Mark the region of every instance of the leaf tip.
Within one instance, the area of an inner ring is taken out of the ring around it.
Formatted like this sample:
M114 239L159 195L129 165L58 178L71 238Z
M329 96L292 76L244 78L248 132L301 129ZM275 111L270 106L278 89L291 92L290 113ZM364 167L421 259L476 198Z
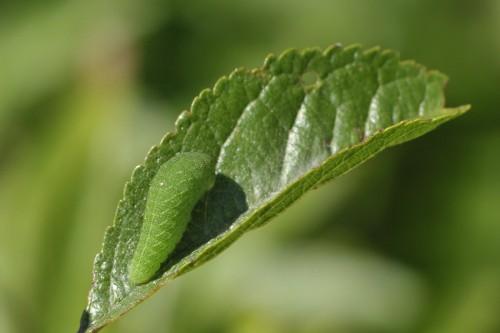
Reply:
M472 106L471 104L468 104L457 107L451 108L444 108L442 117L449 117L450 119L453 118L460 116L464 114L470 110Z
M85 333L89 327L90 325L90 313L85 309L82 314L80 320L80 325L78 330L77 333Z

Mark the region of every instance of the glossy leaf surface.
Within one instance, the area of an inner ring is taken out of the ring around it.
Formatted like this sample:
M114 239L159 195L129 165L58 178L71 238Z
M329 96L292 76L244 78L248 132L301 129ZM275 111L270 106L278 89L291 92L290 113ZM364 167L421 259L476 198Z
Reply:
M401 62L396 53L377 49L364 50L356 46L345 48L335 46L324 51L312 49L301 52L290 50L277 57L269 55L263 67L251 71L239 69L218 81L213 90L205 90L194 100L191 110L181 114L176 123L176 133L167 134L160 144L150 151L143 165L135 169L117 209L114 225L106 231L102 252L95 259L94 279L81 331L94 332L128 311L170 281L209 260L225 249L246 232L268 222L307 192L347 172L384 149L420 136L466 111L468 106L445 110L443 89L446 79L444 75L408 61ZM161 165L178 152L199 151L210 155L217 161L215 185L193 210L192 218L180 243L159 270L159 277L143 285L134 286L129 282L128 267L138 240L150 183Z

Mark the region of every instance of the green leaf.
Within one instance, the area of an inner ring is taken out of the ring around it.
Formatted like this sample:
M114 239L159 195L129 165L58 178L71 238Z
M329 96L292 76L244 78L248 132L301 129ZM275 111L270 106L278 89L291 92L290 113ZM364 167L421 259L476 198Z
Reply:
M249 230L262 226L307 192L347 172L386 148L418 137L468 110L468 106L445 110L443 90L446 78L442 73L427 70L411 61L401 62L397 54L376 48L364 51L358 46L346 47L335 46L326 50L310 49L301 52L290 50L277 57L269 55L263 67L251 71L239 69L218 81L213 90L205 90L193 102L191 111L183 112L177 120L175 133L166 135L160 144L152 148L143 164L134 170L131 180L126 184L123 197L118 206L113 226L106 231L102 252L95 258L94 279L87 308L83 317L81 331L94 332L131 309L170 281L213 258ZM217 162L215 186L193 209L193 215L181 242L161 268L156 278L145 284L134 286L129 281L128 266L137 243L150 183L160 166L177 153L184 151L199 151L212 155Z

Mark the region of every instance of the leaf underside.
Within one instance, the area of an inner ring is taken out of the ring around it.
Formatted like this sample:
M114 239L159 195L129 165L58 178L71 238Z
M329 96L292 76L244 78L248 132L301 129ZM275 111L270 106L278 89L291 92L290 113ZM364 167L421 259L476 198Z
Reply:
M183 112L177 120L175 134L168 133L159 145L152 148L143 164L135 169L117 209L114 223L106 232L102 250L95 259L94 278L80 332L94 332L125 313L175 278L213 258L246 232L264 224L281 212L308 191L340 176L384 149L420 136L468 110L468 106L451 109L444 109L444 87L447 76L409 61L401 61L396 53L378 49L362 50L359 46L343 47L335 46L326 50L308 49L302 52L290 50L277 57L270 55L262 68L251 70L237 69L228 77L221 78L212 90L205 90L194 100L191 110ZM146 284L134 286L129 282L128 266L138 240L150 183L160 166L176 154L184 151L197 151L209 154L217 161L215 186L197 205L182 240L154 278Z

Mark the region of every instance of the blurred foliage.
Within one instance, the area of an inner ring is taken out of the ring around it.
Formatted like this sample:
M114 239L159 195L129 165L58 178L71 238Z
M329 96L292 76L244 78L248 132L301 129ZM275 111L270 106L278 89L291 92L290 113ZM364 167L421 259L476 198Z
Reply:
M237 66L256 67L268 52L278 52L290 47L327 46L333 43L375 45L400 51L402 55L450 75L447 105L473 104L469 114L413 142L391 150L334 183L309 195L267 227L249 234L215 260L178 280L121 320L104 329L108 332L298 332L366 332L487 333L500 331L500 176L499 84L500 80L500 2L496 0L397 0L226 1L92 0L54 1L0 2L0 332L75 332L90 284L93 258L100 248L104 229L110 224L125 181L150 147L172 128L175 118L201 89L212 85L218 77Z

